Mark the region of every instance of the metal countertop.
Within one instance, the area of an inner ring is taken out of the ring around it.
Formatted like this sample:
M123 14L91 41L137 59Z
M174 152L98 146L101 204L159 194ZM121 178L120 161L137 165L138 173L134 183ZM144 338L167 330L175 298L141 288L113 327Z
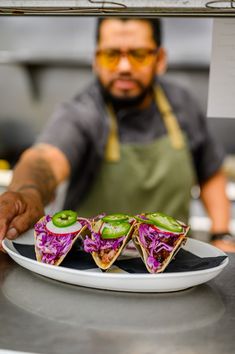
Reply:
M6 349L29 352L40 353L75 354L79 353L126 354L148 354L153 353L164 354L168 353L175 354L222 354L235 353L235 341L234 337L235 319L235 253L229 256L230 260L229 264L217 278L205 284L183 291L172 293L154 293L150 294L113 292L79 287L62 283L40 276L20 267L10 259L8 255L0 253L0 349Z

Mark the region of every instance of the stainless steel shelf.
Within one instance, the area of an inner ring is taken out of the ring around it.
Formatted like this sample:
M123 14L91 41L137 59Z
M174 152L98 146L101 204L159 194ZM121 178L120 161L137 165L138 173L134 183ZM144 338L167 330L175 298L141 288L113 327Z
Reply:
M88 16L144 16L148 17L167 16L202 16L214 17L235 16L235 0L228 1L224 0L219 1L197 0L121 0L111 1L89 0L4 0L0 0L0 15L65 15Z

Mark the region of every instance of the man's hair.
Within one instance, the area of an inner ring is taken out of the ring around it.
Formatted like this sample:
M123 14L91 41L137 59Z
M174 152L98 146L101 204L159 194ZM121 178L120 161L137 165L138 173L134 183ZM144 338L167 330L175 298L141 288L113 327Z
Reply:
M160 19L156 18L152 19L144 18L136 18L136 20L144 21L149 22L152 28L153 34L153 38L157 45L158 46L160 47L162 43L162 34L161 23ZM106 20L108 18L102 17L104 18L100 17L102 18L98 18L96 29L96 43L98 43L100 39L100 29L102 22ZM124 21L133 20L133 18L119 18L119 20Z

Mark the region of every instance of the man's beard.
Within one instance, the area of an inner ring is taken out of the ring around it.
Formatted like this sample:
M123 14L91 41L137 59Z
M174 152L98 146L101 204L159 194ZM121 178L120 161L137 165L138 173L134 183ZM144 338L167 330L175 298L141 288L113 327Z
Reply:
M122 97L116 96L111 93L110 89L111 83L108 87L104 87L98 77L98 81L103 95L106 102L110 102L117 108L132 108L137 107L143 103L143 102L148 95L152 95L153 88L154 82L154 78L152 81L148 86L144 87L139 83L138 83L141 88L141 91L139 95L132 97L128 96L124 96Z

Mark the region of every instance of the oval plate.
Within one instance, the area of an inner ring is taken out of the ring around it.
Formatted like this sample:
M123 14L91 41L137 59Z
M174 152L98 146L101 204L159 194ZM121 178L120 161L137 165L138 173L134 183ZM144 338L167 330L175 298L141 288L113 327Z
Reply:
M70 284L88 287L115 291L136 292L170 292L182 290L204 283L216 277L228 263L228 257L218 266L209 269L185 272L152 274L130 274L125 272L121 273L114 267L113 272L102 273L97 267L91 270L78 270L61 266L55 266L41 263L23 256L16 250L12 241L5 239L3 242L3 247L12 259L21 266L29 270L49 278ZM188 238L186 245L182 248L200 257L208 257L227 256L224 252L204 242ZM33 244L33 231L27 233L27 238L25 234L14 242L28 244Z

